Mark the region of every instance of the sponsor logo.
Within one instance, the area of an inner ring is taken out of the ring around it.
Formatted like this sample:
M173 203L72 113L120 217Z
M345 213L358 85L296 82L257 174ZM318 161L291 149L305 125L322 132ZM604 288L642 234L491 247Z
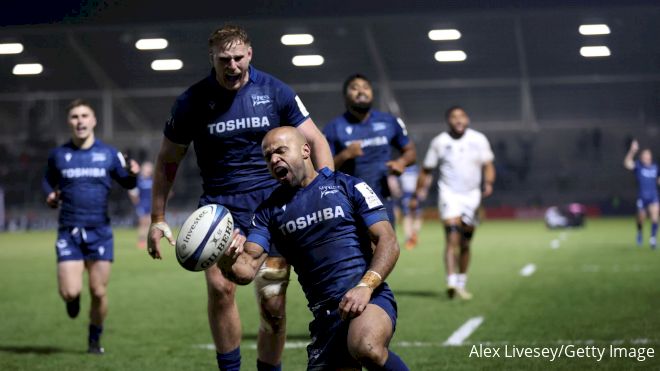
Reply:
M382 202L369 185L364 182L362 182L355 185L355 187L360 193L364 198L366 202L369 209L373 209L374 208L383 206Z
M64 155L66 162L69 162L71 160L72 156L72 154L71 153L67 153Z
M209 134L220 134L225 132L229 132L237 130L253 128L258 128L270 126L270 123L267 116L260 117L248 117L228 120L215 123L207 125L209 130Z
M347 126L345 129L346 133L349 135L351 135L353 131L353 127L351 126Z
M201 268L205 269L215 263L220 256L224 251L223 247L228 247L229 241L231 237L233 230L233 221L228 219L227 227L223 230L219 230L212 236L211 244L216 247L212 254L201 264Z
M377 136L379 137L374 137L361 140L361 147L363 148L377 146L389 145L389 142L386 136ZM345 141L345 146L347 147L355 141L347 141L346 143Z
M99 162L106 161L106 155L103 153L92 153L92 162Z
M78 178L85 177L98 178L106 176L106 168L69 168L67 169L62 169L61 174L63 178Z
M105 250L104 246L100 246L98 249L99 255L103 256L105 251Z
M283 235L291 234L299 230L305 229L311 226L321 222L345 216L344 209L340 206L336 206L322 209L307 215L299 217L293 220L290 220L282 224L279 229Z
M330 185L326 185L324 186L319 186L319 190L321 191L321 198L325 197L327 195L334 194L339 192L338 186Z
M267 95L251 95L253 106L265 105L269 103L271 103L271 98Z
M59 239L56 243L56 247L59 249L63 249L67 247L67 241L64 239Z
M196 228L200 221L205 215L209 213L209 208L204 208L201 213L197 215L191 226L188 231L185 235L183 239L183 244L181 245L181 249L185 252L188 247L187 245L190 241L190 240L194 233L195 228ZM182 256L182 260L183 259L187 258L187 254L186 256Z
M375 122L377 123L373 123L373 130L376 131L381 131L386 129L386 124L382 122Z

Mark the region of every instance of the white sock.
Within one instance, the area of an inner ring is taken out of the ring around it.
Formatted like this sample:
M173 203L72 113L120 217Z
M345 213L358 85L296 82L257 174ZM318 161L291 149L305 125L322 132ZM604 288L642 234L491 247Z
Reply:
M456 287L458 278L458 275L454 273L452 274L447 275L447 286L450 287Z
M465 289L466 284L467 280L467 275L465 274L459 274L455 275L457 276L456 284L457 288L461 289Z

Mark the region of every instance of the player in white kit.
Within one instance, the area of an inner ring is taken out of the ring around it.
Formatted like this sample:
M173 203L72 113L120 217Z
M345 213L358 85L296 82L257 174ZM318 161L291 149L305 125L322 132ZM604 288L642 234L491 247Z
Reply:
M417 189L411 203L411 208L416 208L419 196L425 194L428 182L428 177L432 177L432 173L435 168L439 168L439 209L446 233L445 263L447 278L447 294L452 299L456 293L461 299L471 299L472 295L465 289L467 278L467 270L470 258L470 244L477 222L477 212L482 198L492 195L495 178L494 156L487 138L482 133L468 128L470 121L468 115L462 107L454 106L447 110L445 116L449 129L434 138L431 142L418 178ZM459 251L458 257L455 251Z

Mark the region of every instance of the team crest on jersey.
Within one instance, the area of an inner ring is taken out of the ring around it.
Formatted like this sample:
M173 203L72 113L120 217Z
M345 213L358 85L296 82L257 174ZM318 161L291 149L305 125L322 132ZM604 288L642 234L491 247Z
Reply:
M253 94L255 95L251 95L253 106L265 105L271 102L270 96L266 95L259 95Z
M345 129L346 133L349 135L351 135L353 131L353 127L349 126L348 125Z
M106 155L103 153L92 153L92 162L102 162L106 160Z
M69 162L71 160L72 156L72 154L70 153L66 153L64 156L66 161Z
M319 186L319 190L321 191L321 198L325 197L327 195L334 194L339 192L338 186L330 185L326 185L324 186Z
M386 124L382 122L375 122L377 123L373 123L373 130L376 131L381 131L386 129Z
M62 249L67 247L67 241L64 239L60 239L56 242L56 246L58 249Z

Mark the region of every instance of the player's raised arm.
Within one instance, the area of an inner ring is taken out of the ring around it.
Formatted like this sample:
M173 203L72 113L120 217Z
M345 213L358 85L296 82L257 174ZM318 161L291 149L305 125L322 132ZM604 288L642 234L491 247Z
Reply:
M639 150L639 145L637 141L638 140L633 140L631 143L629 150L626 155L624 159L623 165L627 170L631 170L631 171L635 169L635 164L634 157L637 153Z
M152 199L151 226L149 230L148 243L148 253L155 259L161 259L161 254L159 249L160 239L166 237L173 246L175 242L171 231L165 220L165 213L167 201L176 176L177 171L180 164L186 153L188 146L175 143L164 136L154 169L153 185L152 190Z
M137 183L137 179L136 177L139 172L140 168L139 164L133 159L128 159L128 163L122 153L117 152L115 156L114 162L114 166L110 173L111 177L125 189L132 189L136 187Z
M390 173L398 176L402 174L407 167L415 163L417 157L415 144L408 136L406 126L401 118L396 118L397 122L395 138L393 140L393 145L401 151L401 155L397 159L387 162L386 164Z
M334 171L335 165L329 145L325 137L315 124L311 118L307 118L304 122L297 127L304 136L311 147L312 152L311 154L314 165L317 170L326 167Z
M372 259L368 269L357 286L347 292L338 306L343 319L359 316L365 309L371 298L373 291L381 285L393 269L399 257L400 249L392 226L389 221L380 221L373 224L368 228L368 232L374 246L374 250Z

